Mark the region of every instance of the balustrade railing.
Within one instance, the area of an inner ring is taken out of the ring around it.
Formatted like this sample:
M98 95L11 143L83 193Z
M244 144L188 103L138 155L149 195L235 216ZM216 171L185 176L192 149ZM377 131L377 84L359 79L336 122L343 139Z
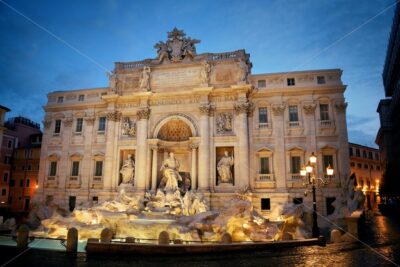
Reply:
M273 178L273 174L258 174L258 180L261 181L271 181L275 180Z

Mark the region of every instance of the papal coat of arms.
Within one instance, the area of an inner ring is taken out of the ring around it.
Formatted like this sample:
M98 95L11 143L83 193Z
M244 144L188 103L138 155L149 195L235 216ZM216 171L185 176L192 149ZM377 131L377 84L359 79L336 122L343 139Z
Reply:
M168 60L172 62L178 62L186 58L192 59L196 55L196 51L195 44L200 43L200 40L195 39L191 39L190 37L185 38L186 34L182 31L175 28L170 32L168 32L168 39L166 43L159 41L154 47L157 49L158 59L161 64L164 60Z

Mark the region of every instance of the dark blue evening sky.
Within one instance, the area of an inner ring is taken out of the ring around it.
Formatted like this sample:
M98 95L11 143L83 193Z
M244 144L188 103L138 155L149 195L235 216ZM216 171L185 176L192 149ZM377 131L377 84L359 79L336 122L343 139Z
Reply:
M114 61L133 61L155 56L154 43L166 39L166 32L175 27L182 29L191 37L202 40L197 46L198 53L231 51L244 48L250 54L253 65L252 73L263 73L330 68L341 68L343 72L343 81L348 86L345 94L348 104L349 141L373 146L379 122L376 110L379 99L384 97L381 75L394 11L392 7L332 47L315 57L322 50L395 2L394 0L371 0L367 1L351 0L328 0L224 1L120 1L116 0L82 1L32 1L0 0L0 104L12 108L7 117L22 115L38 122L42 121L44 114L42 107L47 101L46 94L52 91L107 86L105 70L50 35L2 3L5 2L81 51L107 69L112 70Z

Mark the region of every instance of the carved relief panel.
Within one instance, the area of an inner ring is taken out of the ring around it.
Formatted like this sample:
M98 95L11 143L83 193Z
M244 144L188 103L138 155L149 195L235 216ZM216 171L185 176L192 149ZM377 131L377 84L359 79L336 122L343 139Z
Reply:
M217 114L215 118L215 124L216 134L221 135L229 135L233 134L233 113L231 112L221 112Z
M124 117L122 122L121 125L121 135L124 136L131 137L135 137L136 135L136 122L131 119L128 117Z

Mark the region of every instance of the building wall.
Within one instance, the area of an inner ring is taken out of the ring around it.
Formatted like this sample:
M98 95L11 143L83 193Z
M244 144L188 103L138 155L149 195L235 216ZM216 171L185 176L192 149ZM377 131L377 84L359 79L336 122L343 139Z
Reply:
M28 147L24 148L17 148L14 152L13 166L12 177L12 182L13 186L10 186L9 207L11 212L21 212L28 211L30 207L31 201L38 187L38 176L40 157L40 147L35 147L31 148Z
M357 187L363 190L364 194L371 198L366 203L367 207L376 207L377 200L377 196L379 196L379 191L383 181L383 176L384 166L383 166L380 153L378 149L373 148L352 143L349 144L349 149L351 172L356 175L357 183Z
M292 157L299 157L301 165L306 164L309 156L313 153L318 156L317 173L318 178L329 178L331 182L328 186L318 189L318 208L321 213L327 214L326 199L339 197L342 185L349 175L349 162L346 117L346 104L343 93L346 87L341 80L341 69L292 72L289 76L285 73L247 75L251 65L248 54L241 50L233 52L197 55L192 61L170 64L150 59L138 62L117 63L109 87L68 91L50 92L45 110L44 129L39 175L38 200L53 199L66 206L76 200L77 204L97 198L101 201L115 196L122 188L133 194L144 194L145 190L155 191L161 179L160 167L169 152L174 152L181 165L181 171L190 175L192 189L203 192L213 209L221 206L237 191L247 187L253 194L253 201L257 209L261 209L266 216L277 216L285 203L292 203L294 198L304 198L304 202L311 206L311 197L303 197L305 189L298 169L295 174L291 169ZM234 159L233 171L234 183L221 183L218 177L217 165L225 149ZM135 179L132 187L121 184L120 168L129 153L135 158ZM142 73L151 64L151 77L148 91L140 88ZM323 158L330 158L335 172L334 177L326 177ZM94 176L96 160L103 162L103 171L100 177ZM260 173L260 158L268 158L268 172ZM73 174L73 162L79 162L79 174ZM260 109L267 113L266 121L260 122ZM99 129L101 118L107 118L104 130ZM167 139L182 136L186 138L179 141ZM298 120L294 120L293 113L296 108ZM52 161L57 168L51 173ZM78 125L83 124L81 132Z
M4 130L2 144L0 150L0 207L5 208L9 207L8 201L9 193L9 183L11 178L12 170L12 161L13 151L16 144L17 140L13 131L6 129Z

